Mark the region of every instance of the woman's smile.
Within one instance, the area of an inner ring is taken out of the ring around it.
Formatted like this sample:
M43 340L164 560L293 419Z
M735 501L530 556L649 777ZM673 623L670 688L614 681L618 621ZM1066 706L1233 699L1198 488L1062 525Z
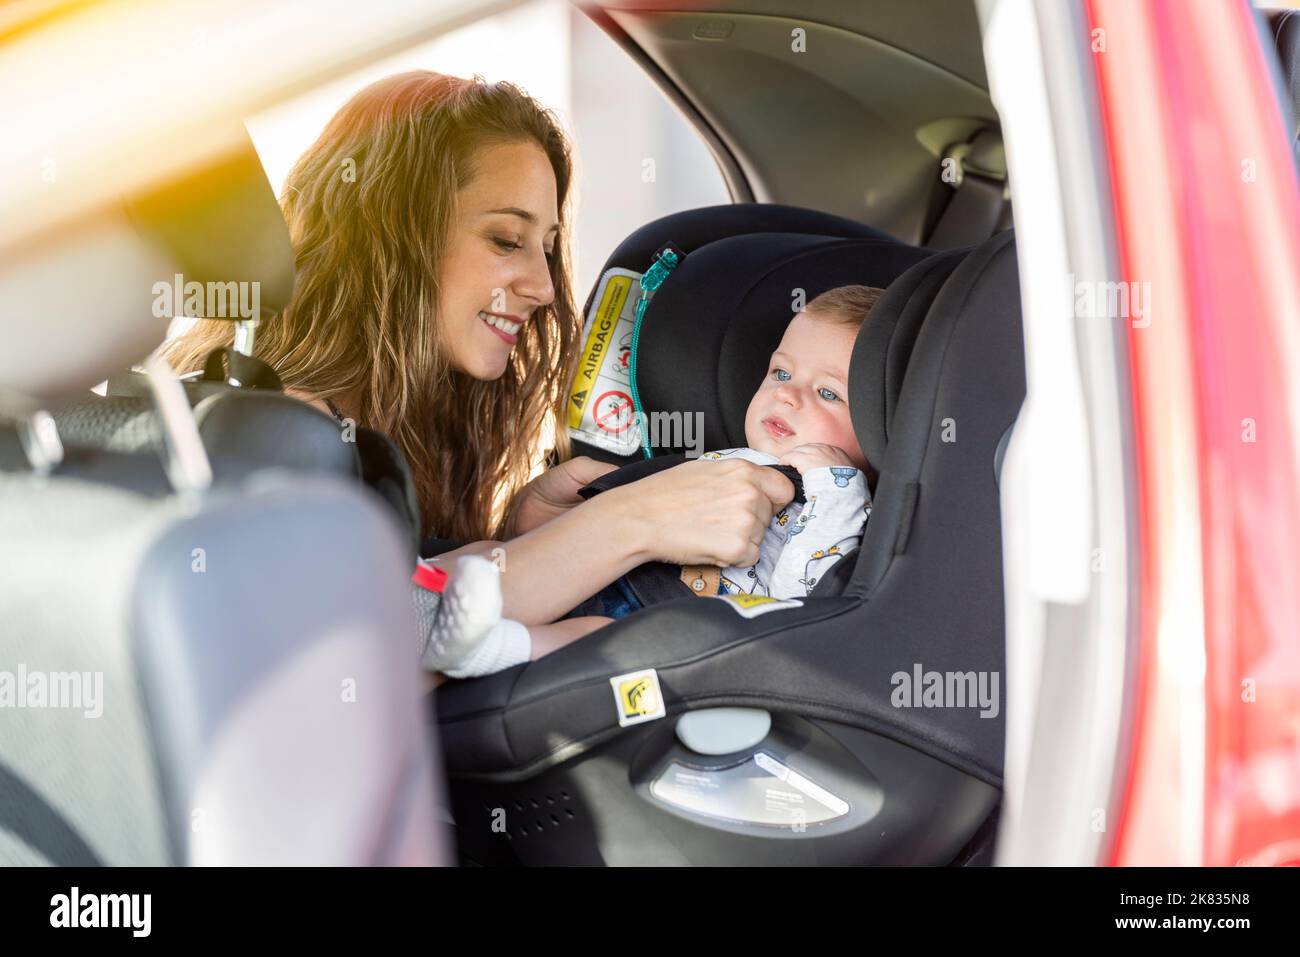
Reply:
M513 345L517 342L518 333L523 324L523 319L517 316L480 311L477 316L499 337L508 344Z

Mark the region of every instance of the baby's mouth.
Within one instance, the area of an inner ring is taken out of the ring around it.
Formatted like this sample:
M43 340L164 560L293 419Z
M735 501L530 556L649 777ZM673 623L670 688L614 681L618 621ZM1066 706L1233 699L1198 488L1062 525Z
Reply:
M786 438L795 434L794 430L782 419L777 416L770 416L763 419L761 423L766 430L775 438Z

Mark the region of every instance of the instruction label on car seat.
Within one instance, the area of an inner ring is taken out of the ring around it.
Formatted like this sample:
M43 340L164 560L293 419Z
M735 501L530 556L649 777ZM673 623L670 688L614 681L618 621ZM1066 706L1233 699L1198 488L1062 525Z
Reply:
M796 599L780 599L762 595L738 593L733 594L709 596L728 602L738 614L747 619L751 619L763 614L787 608L801 607L803 603Z
M620 726L627 726L661 718L666 714L664 703L655 669L647 669L612 677L610 681L615 697Z
M613 267L601 277L585 324L581 359L570 391L568 425L572 438L624 456L634 454L641 446L640 428L634 413L630 383L630 354L636 307L641 296L640 273Z

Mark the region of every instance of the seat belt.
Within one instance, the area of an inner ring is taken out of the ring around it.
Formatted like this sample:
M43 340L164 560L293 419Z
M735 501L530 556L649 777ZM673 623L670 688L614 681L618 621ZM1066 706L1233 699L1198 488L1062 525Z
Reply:
M643 293L637 304L630 348L629 379L633 413L639 423L645 423L645 411L638 387L637 366L641 332L646 310L651 298L671 272L676 268L685 257L685 253L670 241L657 252L651 266L639 281ZM641 446L645 460L653 459L653 454L649 437L642 425Z
M930 248L940 250L954 249L977 244L986 240L1009 225L1005 153L1000 136L995 130L983 129L969 141L950 148L943 159L941 178L955 190L931 232L925 244Z

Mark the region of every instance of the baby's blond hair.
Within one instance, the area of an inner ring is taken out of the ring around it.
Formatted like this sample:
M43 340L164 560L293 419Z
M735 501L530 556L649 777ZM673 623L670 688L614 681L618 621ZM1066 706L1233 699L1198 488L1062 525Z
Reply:
M860 326L885 290L880 288L862 285L846 285L833 288L817 296L805 306L805 311L814 313L816 318L824 318L837 324L856 328Z

